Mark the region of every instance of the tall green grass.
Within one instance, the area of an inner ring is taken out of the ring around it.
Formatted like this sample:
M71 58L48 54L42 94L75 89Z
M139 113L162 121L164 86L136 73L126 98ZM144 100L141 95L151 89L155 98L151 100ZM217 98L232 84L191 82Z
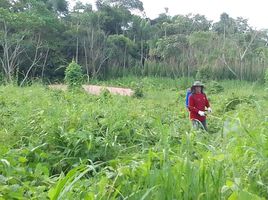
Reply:
M103 94L99 96L95 96L79 91L52 91L41 85L21 88L10 86L1 87L0 106L1 127L0 134L0 199L157 199L268 199L268 158L267 142L268 124L268 98L264 92L264 86L258 85L253 86L247 82L229 81L220 82L224 90L217 93L210 93L213 84L206 83L206 90L214 112L208 116L209 133L192 130L188 115L184 105L185 89L190 86L191 81L186 79L126 78L97 83L102 84L127 87L143 82L144 98L125 97Z

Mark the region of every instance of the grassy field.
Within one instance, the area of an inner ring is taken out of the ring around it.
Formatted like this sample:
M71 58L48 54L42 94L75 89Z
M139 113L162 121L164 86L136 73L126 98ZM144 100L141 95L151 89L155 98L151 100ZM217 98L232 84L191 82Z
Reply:
M148 199L157 200L186 199L224 199L237 200L268 199L268 92L263 85L237 81L210 82L206 83L206 92L214 112L208 116L208 133L193 130L184 104L186 88L190 85L191 81L153 78L137 78L133 77L96 83L101 85L120 86L133 88L141 86L145 97L140 98L117 96L104 92L99 96L95 96L81 92L49 90L46 86L38 85L21 88L13 86L0 86L0 199Z

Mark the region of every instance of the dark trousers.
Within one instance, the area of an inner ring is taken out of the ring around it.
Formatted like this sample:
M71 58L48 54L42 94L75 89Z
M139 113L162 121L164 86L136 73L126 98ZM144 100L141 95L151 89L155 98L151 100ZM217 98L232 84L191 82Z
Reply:
M207 129L206 120L202 121L201 121L194 119L192 120L193 128L197 130L198 129L202 129L206 131L209 131Z

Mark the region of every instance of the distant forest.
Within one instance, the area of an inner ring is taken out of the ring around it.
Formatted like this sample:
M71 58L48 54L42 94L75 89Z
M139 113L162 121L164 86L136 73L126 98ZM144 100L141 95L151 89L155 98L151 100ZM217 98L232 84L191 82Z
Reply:
M263 81L268 62L268 39L267 30L256 30L251 27L246 19L240 18L234 19L226 13L222 13L218 22L209 21L204 15L195 14L170 16L167 11L160 14L155 20L143 16L143 3L138 0L97 0L96 5L97 10L92 10L92 5L79 2L73 8L69 8L67 0L0 0L0 49L1 81L7 83L16 81L21 84L34 80L41 80L46 82L63 81L65 68L73 60L83 67L86 82L92 79L105 79L131 75L139 76L176 77L193 77L198 76L208 79L236 79L252 81Z

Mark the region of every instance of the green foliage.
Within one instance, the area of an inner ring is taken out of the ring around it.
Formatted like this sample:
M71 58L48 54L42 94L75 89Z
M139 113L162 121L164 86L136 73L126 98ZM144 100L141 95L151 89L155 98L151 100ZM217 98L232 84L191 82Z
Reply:
M181 89L186 90L186 89L191 87L192 83L194 82L193 78L188 77L184 77L179 79L178 88Z
M226 13L222 14L218 22L209 21L205 16L199 14L179 15L172 16L162 13L155 19L148 19L135 15L132 11L143 11L143 3L139 0L100 0L96 2L97 10L92 10L92 5L79 2L72 10L68 10L67 0L44 0L16 1L12 2L3 0L0 3L0 46L3 47L0 56L2 72L8 82L11 82L17 70L19 75L18 80L25 81L38 78L52 82L56 80L62 82L64 78L64 70L58 66L66 65L66 61L76 57L85 69L89 81L91 77L104 79L121 77L126 75L166 77L174 78L188 76L195 76L197 71L201 71L209 65L212 73L208 77L200 72L201 77L220 80L225 79L237 79L255 81L261 78L268 63L268 49L265 42L266 32L261 30L254 30L249 25L246 19L240 18L234 19Z
M134 47L135 49L135 44L128 38L123 35L113 35L109 36L107 41L108 45L109 57L119 61L118 62L124 63L122 62L125 62L121 60L126 56L125 54L129 52L133 52Z
M198 70L196 75L196 79L200 80L204 82L211 80L213 78L213 74L211 68L212 67L206 66L201 66Z
M91 165L85 166L81 165L81 166L76 167L68 172L68 173L65 177L63 176L65 175L61 174L58 181L56 185L48 191L48 195L51 200L53 200L62 199L72 188L74 184L78 181L86 174L90 171L94 171L95 170L94 166L89 166Z
M106 88L104 90L103 88L100 94L100 99L102 99L106 100L110 98L112 98L110 91Z
M106 0L105 3L107 3L111 5L113 5L113 4L118 6L119 7L130 10L136 10L134 9L141 11L143 11L143 5L142 1L138 0Z
M79 88L81 88L83 80L83 75L81 66L79 65L73 60L68 66L65 71L65 81L70 89Z
M208 87L208 90L210 94L216 94L220 93L224 91L224 88L219 82L215 81L211 81L207 87Z
M268 84L268 67L265 72L265 82L267 86Z
M1 118L0 143L0 199L44 199L48 198L53 199L118 199L122 198L137 199L226 199L230 198L245 199L265 199L267 195L268 174L267 167L267 143L266 136L268 125L267 114L268 100L263 93L263 84L252 87L250 83L234 81L226 81L217 83L225 88L224 92L207 94L214 112L207 117L209 133L201 133L193 131L188 116L188 111L184 108L185 90L180 85L187 81L183 79L175 80L171 79L127 77L119 79L111 80L102 84L130 87L136 82L143 83L143 87L146 91L146 95L141 99L113 95L103 92L99 97L79 92L59 91L49 90L40 85L34 85L21 88L10 85L0 87L0 114ZM208 90L215 84L209 82L205 85ZM183 93L182 98L177 99L178 93Z
M133 96L137 98L142 98L144 96L143 87L143 83L141 82L137 84L136 85L134 89L134 93Z
M234 96L228 99L228 101L226 103L224 111L227 112L231 110L235 110L239 104L243 104L244 103L248 105L253 105L255 104L254 97L255 96L243 97L239 97L235 96L235 93Z
M156 45L157 47L155 51L155 54L168 60L169 59L174 59L179 58L179 56L181 53L182 47L186 45L187 43L186 37L183 35L172 35L172 36L161 38L157 41Z
M190 45L200 49L205 48L210 45L210 41L211 43L213 39L217 38L217 36L214 32L202 31L203 32L199 31L200 32L195 32L191 34L188 38L189 42Z

